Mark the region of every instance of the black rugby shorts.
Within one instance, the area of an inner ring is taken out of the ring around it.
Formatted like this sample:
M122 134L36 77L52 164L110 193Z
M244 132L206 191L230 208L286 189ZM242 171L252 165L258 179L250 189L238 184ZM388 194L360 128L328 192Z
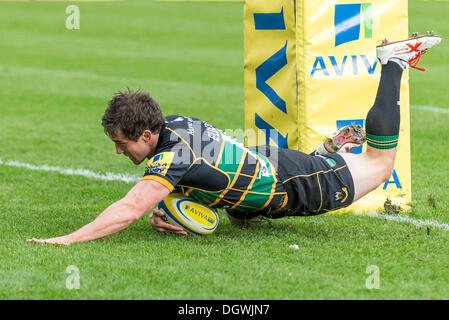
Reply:
M288 149L278 149L278 176L287 192L288 198L288 202L287 209L280 212L271 214L272 219L288 215L297 215L302 216L317 215L348 206L353 202L354 196L354 185L352 176L343 158L337 154L332 154L324 156L312 156L299 151Z

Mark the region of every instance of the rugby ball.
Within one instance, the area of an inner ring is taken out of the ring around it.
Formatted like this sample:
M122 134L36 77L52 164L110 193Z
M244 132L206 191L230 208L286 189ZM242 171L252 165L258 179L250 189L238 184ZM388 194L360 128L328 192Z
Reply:
M181 227L188 232L200 235L208 235L214 232L218 225L219 220L217 212L213 209L197 202L196 202L180 193L171 193L158 204L158 209L163 210L167 219L170 224Z

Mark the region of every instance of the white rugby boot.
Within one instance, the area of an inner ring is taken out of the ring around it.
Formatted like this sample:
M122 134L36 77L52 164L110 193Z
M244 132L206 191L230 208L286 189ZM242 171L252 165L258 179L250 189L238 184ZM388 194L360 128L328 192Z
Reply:
M384 39L382 44L376 47L376 51L377 57L382 64L387 64L392 59L396 59L402 61L403 68L410 67L423 71L426 69L416 67L422 55L426 53L426 51L441 42L441 36L433 34L433 31L428 31L425 35L420 35L417 33L413 33L412 38L407 39L402 41L390 42L386 39Z
M335 132L331 137L325 139L313 154L318 155L324 155L332 153L345 153L350 152L354 149L362 145L366 140L366 133L364 129L359 125L352 124L342 127Z

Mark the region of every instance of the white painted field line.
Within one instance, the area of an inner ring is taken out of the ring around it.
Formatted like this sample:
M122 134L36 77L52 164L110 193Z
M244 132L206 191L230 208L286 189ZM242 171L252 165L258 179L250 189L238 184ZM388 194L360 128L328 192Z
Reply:
M149 85L150 86L162 86L174 88L182 87L187 88L207 90L214 90L232 94L242 93L244 88L224 85L218 85L194 82L173 81L137 78L122 76L106 75L89 72L58 69L40 68L29 66L11 66L0 64L0 69L5 70L5 75L11 74L15 76L21 75L34 76L59 77L69 79L85 79L99 81L104 81L108 83L118 83L127 85L136 83Z
M412 106L409 106L413 109L420 110L429 111L437 113L444 113L449 114L449 108L443 108L432 106L410 105Z
M103 174L84 169L70 169L45 165L40 166L16 161L4 161L0 158L0 166L19 167L37 171L44 171L60 173L64 175L81 176L92 179L110 181L120 181L128 183L134 183L140 180L139 175L119 174L107 172ZM404 215L391 215L375 213L361 213L357 215L363 215L371 217L384 219L401 223L408 223L413 225L426 227L427 226L444 230L449 231L449 224L442 223L436 222L438 221L414 219Z
M140 180L140 177L136 175L123 174L109 173L111 172L103 173L97 173L89 170L83 169L75 169L65 168L50 166L46 165L38 166L31 164L15 161L4 161L0 158L0 165L25 168L30 170L54 172L66 175L82 176L88 178L99 180L112 181L120 181L128 183L134 183Z
M431 227L449 231L449 224L441 223L436 221L428 220L424 220L411 218L405 215L399 215L401 214L396 215L380 214L376 212L374 213L370 213L366 216L383 219L390 221L393 221L401 223L407 223L422 227ZM365 214L361 214L359 215L363 215Z

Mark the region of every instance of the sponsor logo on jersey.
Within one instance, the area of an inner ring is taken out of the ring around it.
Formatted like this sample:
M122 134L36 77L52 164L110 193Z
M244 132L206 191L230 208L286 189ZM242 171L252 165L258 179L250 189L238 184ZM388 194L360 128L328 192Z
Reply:
M174 153L175 152L164 152L156 155L148 161L145 171L145 175L152 173L156 173L162 175L166 175L167 172L169 168L173 161Z

